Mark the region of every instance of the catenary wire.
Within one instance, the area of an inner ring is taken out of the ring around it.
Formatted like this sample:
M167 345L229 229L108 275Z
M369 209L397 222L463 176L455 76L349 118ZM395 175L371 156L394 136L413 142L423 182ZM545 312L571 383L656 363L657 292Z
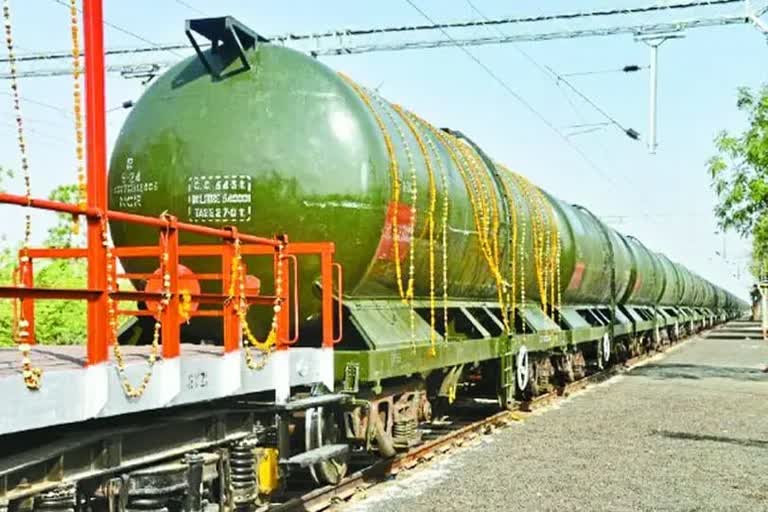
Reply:
M71 118L72 116L70 112L63 108L52 104L30 98L25 96L19 98L21 101L43 107L57 112L64 117ZM12 96L12 93L0 92L0 95L7 96Z
M274 35L269 38L278 41L298 41L319 38L346 36L356 36L434 30L445 28L468 28L480 26L534 23L585 18L593 18L675 11L693 8L702 8L743 2L743 0L710 0L683 2L674 4L645 6L626 8L576 12L513 18L509 17L490 20L468 20L428 25L411 25L362 29L346 29L328 30L319 33ZM133 54L160 51L168 51L176 54L175 50L185 50L191 48L190 43L157 44L149 41L150 47L122 48L106 49L105 55ZM71 57L71 51L49 51L17 56L17 62L65 59ZM131 33L135 37L146 42L146 39ZM63 5L63 1L53 0ZM0 63L7 60L0 58ZM762 10L757 13L758 16L762 14Z
M194 12L203 16L207 16L207 14L199 9L191 5L185 1L183 0L175 0L176 3Z
M153 46L157 49L161 49L169 52L177 56L182 57L182 55L171 49L164 48L159 44L148 39L136 33L115 24L105 19L102 24L122 33ZM62 0L52 0L56 3L70 9L70 4ZM83 12L79 8L78 11Z
M555 78L555 82L558 87L563 93L566 99L578 116L584 122L581 114L568 96L560 87L561 83L565 84L572 91L580 97L606 118L612 124L616 126L627 135L633 138L639 139L637 133L630 129L624 128L620 123L598 106L550 67L541 64L528 53L524 50L513 44L513 47L544 74L551 78ZM579 148L569 139L574 135L591 133L599 129L589 129L579 132L565 135L572 148ZM650 223L659 223L655 218L647 214L647 211L641 208L641 212L643 219ZM472 2L472 0L465 0L475 12L483 18L488 19ZM617 190L620 188L618 183L614 180L609 180L610 184ZM499 27L495 26L493 28L503 37L506 35ZM601 175L606 175L602 170L598 168ZM579 154L584 154L581 150Z
M453 42L455 47L464 53L482 69L509 94L555 133L585 161L593 171L600 175L601 178L611 183L616 184L615 180L598 166L581 148L576 145L559 129L518 93L504 80L472 52L465 47L457 43L455 39L443 27L438 30L440 30L446 38ZM432 18L411 0L403 0L407 3L423 17L434 25L438 25Z
M591 106L620 130L625 134L630 135L630 129L624 126L588 97L574 86L561 75L549 66L542 65L527 52L518 46L513 44L513 48L543 73L554 78L559 86L559 82L563 83L583 100ZM483 19L490 20L483 12L481 12L471 0L465 0L473 11ZM503 37L507 35L496 25L492 27Z

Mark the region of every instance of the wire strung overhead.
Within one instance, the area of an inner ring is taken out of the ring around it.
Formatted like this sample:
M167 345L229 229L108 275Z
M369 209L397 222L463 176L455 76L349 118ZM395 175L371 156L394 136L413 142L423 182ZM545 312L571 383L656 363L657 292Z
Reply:
M339 43L340 37L433 31L443 29L524 24L538 24L552 21L612 17L663 12L675 12L695 8L711 7L739 3L744 0L711 0L684 2L628 8L562 13L537 16L466 20L455 22L371 28L330 30L317 33L272 35L267 37L272 41L285 44L302 41L329 39L333 43L327 47L314 49L317 55L339 55L377 51L391 51L430 48L453 45L445 41L423 41L366 45L352 45ZM670 31L709 26L750 23L743 15L672 21L668 23L637 25L625 25L582 30L572 30L544 33L516 34L504 40L496 38L473 38L460 40L464 44L497 44L516 41L547 40L570 37L602 36L620 33L635 33L660 30ZM106 56L167 51L178 55L177 51L191 49L190 43L157 44L111 23L104 22L109 26L150 44L148 47L114 48L106 50ZM17 56L17 62L23 62L66 59L70 58L71 51L54 51L25 53ZM768 6L754 13L759 16L765 13ZM52 0L63 5L63 0ZM0 58L0 63L8 60Z
M563 77L588 76L593 75L617 73L630 73L637 72L641 70L648 69L649 66L631 65L626 65L621 68L606 69L600 70L596 70L584 71L568 73L561 73L560 76Z
M549 66L542 65L527 52L518 46L513 44L513 48L547 76L553 77L558 85L561 82L568 86L570 89L619 129L629 137L635 140L639 140L639 133L631 128L625 127L592 100L574 86L553 69ZM483 19L491 21L483 12L479 10L471 0L465 0L473 11ZM498 26L493 25L493 28L502 36L507 36Z
M109 20L103 20L104 25L130 36L136 39L151 45L157 49L167 51L177 56L181 57L181 54L171 49L165 49L160 47L162 46L138 34L108 21ZM69 9L70 5L63 0L52 0L56 3ZM71 55L71 51L67 55L68 59ZM81 9L76 9L81 13Z
M472 60L480 67L509 94L554 132L570 147L602 178L611 183L615 184L615 180L598 166L582 149L577 146L558 128L518 93L503 79L498 75L472 52L464 46L455 41L445 28L441 28L440 30L446 38L454 42L455 46ZM432 24L437 25L434 20L411 0L405 0L409 5Z
M207 16L207 14L199 9L191 5L185 1L183 0L175 0L176 3L194 12L203 16Z

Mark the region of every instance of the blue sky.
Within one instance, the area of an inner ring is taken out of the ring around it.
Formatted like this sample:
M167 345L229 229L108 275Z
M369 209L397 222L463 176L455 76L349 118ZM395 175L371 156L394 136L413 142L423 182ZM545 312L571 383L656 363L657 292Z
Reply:
M326 64L347 74L438 124L461 129L494 157L562 199L587 206L619 230L636 236L652 249L663 252L707 278L745 297L750 282L745 267L749 244L734 234L715 235L714 201L704 163L713 152L712 139L720 129L740 130L746 121L734 106L737 86L756 87L768 81L766 38L750 25L689 30L684 39L666 42L659 54L659 148L656 155L649 155L643 143L629 139L613 127L570 138L596 165L597 170L457 48L449 48L322 58ZM183 20L205 13L211 15L232 14L261 34L300 33L330 29L423 23L425 19L403 0L385 2L284 0L277 2L245 0L134 0L130 1L105 0L105 19L157 44L184 41ZM606 120L529 61L513 45L475 47L470 50L557 128ZM23 105L28 134L34 194L44 196L57 184L75 182L73 121L66 113L26 101ZM619 68L627 64L648 65L649 49L628 35L517 44L538 63L564 73ZM575 85L619 121L647 136L648 74L645 70L632 74L605 74L568 78ZM14 38L20 52L70 48L68 10L53 0L14 0ZM489 17L562 12L585 9L655 4L649 0L580 1L527 1L474 0L474 4ZM72 111L72 78L26 78L20 85L22 97ZM0 165L19 168L9 96L0 94ZM477 17L465 0L414 0L429 16L442 21ZM141 96L141 82L109 74L107 107ZM146 46L143 41L107 27L107 47ZM117 135L126 112L118 110L107 115L110 145ZM14 239L20 235L21 221L5 222L0 229ZM36 239L40 240L50 217L35 218ZM178 60L183 52L151 55L154 60ZM484 27L453 35L498 35ZM21 212L4 207L0 211L9 219L20 219ZM711 14L738 12L737 5L704 12ZM547 31L578 26L561 22L547 25ZM663 19L689 18L697 13L692 11L675 15L667 14ZM630 21L651 21L662 17L634 18ZM715 254L726 246L727 260ZM0 92L10 91L8 82L2 82ZM7 187L21 192L19 181Z

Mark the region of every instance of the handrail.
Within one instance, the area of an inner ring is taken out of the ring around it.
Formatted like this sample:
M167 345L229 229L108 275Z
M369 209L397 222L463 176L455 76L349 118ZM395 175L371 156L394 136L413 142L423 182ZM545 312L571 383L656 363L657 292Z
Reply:
M335 344L339 343L343 337L343 272L341 264L335 261L332 265L337 269L337 277L338 281L337 286L338 292L337 299L338 309L337 307L338 315L338 335L332 339L334 345Z
M113 210L106 210L107 219L134 223L151 227L166 228L172 227L185 232L221 238L225 240L233 240L238 239L242 242L276 247L280 245L279 241L263 237L239 233L235 230L214 228L176 221L170 216L152 217ZM13 204L62 213L68 213L74 216L82 216L92 219L101 219L104 214L101 210L93 208L82 209L79 205L44 199L30 198L19 195L4 193L0 193L0 203Z
M293 291L293 301L292 305L293 309L294 325L294 336L289 338L287 341L288 344L294 344L298 341L299 335L299 311L298 288L298 260L296 256L291 254L284 255L285 258L293 262L293 277L291 281L291 287ZM290 324L288 327L288 335L290 335Z
M242 338L240 321L227 291L234 275L231 264L234 242L239 242L241 255L275 258L281 253L285 261L286 281L293 280L280 296L248 295L243 297L248 304L266 306L281 302L284 309L278 317L278 332L277 349L285 348L298 341L300 317L298 255L319 256L325 268L323 272L330 284L322 292L323 333L322 346L329 347L338 342L342 335L342 306L339 300L337 336L333 336L334 312L331 305L333 299L332 266L336 266L341 294L342 266L332 261L336 246L331 242L289 242L285 235L272 239L241 233L234 227L213 228L180 222L174 216L165 214L154 217L110 210L104 211L61 202L0 193L0 202L89 218L89 223L106 228L106 219L155 228L159 231L159 244L115 247L110 250L111 258L101 259L98 255L103 248L103 232L96 244L89 234L87 248L48 248L28 247L19 251L18 281L12 286L0 285L0 298L19 299L21 316L26 322L28 334L20 342L35 344L35 299L86 300L90 304L106 304L110 301L165 302L166 306L160 316L154 309L134 311L116 304L115 311L117 315L154 316L161 325L163 358L171 358L180 355L180 327L184 318L180 311L181 297L195 304L214 305L212 309L185 311L185 317L223 317L224 353L239 350ZM84 288L36 288L34 282L34 259L71 259L88 258L89 285ZM117 258L166 259L165 267L167 292L120 290L116 288L117 278L152 279L153 274L135 273L117 273ZM180 258L214 258L221 262L221 271L191 275L194 280L222 281L222 293L186 293L182 297L180 280L188 278L179 274ZM107 347L114 342L111 329L94 329L93 307L88 308L88 331L87 366L109 360ZM178 238L182 232L214 238L208 243L182 244ZM105 281L103 287L90 281L92 274L112 277ZM293 270L288 269L292 260Z

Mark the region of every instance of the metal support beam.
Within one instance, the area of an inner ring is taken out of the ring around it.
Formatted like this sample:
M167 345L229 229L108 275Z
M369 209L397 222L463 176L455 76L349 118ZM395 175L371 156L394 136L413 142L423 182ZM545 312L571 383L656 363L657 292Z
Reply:
M650 57L650 78L649 82L650 86L649 97L649 130L648 145L649 153L655 154L657 143L657 98L658 76L658 48L661 43L650 45L651 56Z
M502 24L503 20L457 22L450 24L392 28L371 29L359 31L342 30L316 34L293 34L269 36L274 44L281 44L319 56L339 56L364 53L430 49L456 46L477 46L526 42L536 42L587 37L604 37L618 35L636 36L645 34L676 33L686 30L708 27L753 24L765 24L759 17L763 10L753 12L751 17L743 14L681 19L662 22L629 24L617 23L604 26L555 31L523 31L496 36L456 37L452 39L430 36L430 32L443 25L459 28ZM110 56L141 54L192 49L188 42L148 47L115 49L106 52ZM47 67L38 69L27 69L18 73L18 77L42 77L71 75L71 67ZM18 58L19 62L52 61L67 58L71 55L71 50L53 52L21 54ZM132 74L138 66L153 68L166 68L171 62L159 61L110 66L107 71ZM420 35L414 39L402 40L382 40L381 36L391 34ZM534 24L534 21L506 20L507 23ZM0 79L8 79L9 75L2 73ZM562 17L572 17L577 15L569 14Z
M657 138L658 86L658 48L665 42L670 39L684 38L684 34L677 33L671 34L652 34L636 37L636 40L643 42L650 47L649 84L649 109L648 150L650 154L655 154L658 145Z
M761 16L767 12L768 12L768 6L765 6L760 9L759 10L753 7L751 0L744 0L745 8L745 13L748 20L761 32L768 35L768 23L767 23L761 19Z
M85 77L87 178L87 208L97 210L106 216L107 209L105 99L105 75L102 0L83 0L83 14L85 66L88 70ZM89 289L100 290L99 298L88 301L87 313L88 321L88 364L97 364L107 360L108 303L107 297L106 252L102 235L106 225L106 219L87 217L88 273L87 280Z

